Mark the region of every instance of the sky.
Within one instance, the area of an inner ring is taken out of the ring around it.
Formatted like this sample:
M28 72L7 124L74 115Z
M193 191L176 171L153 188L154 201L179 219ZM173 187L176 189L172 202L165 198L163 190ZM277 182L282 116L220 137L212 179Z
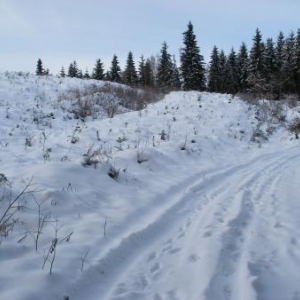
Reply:
M237 51L244 40L250 49L256 28L260 29L264 39L271 37L276 40L280 30L287 36L292 30L296 33L300 25L299 18L300 0L41 0L0 0L0 71L14 71L35 72L37 59L41 58L45 68L49 68L51 74L57 74L63 65L66 69L73 60L77 61L79 68L91 72L98 57L104 62L105 69L109 69L114 53L118 56L121 66L125 65L128 52L132 51L137 64L142 54L145 58L158 54L164 41L168 44L169 53L175 56L178 63L180 50L183 45L182 34L187 28L188 21L192 22L201 53L207 63L214 45L228 53L232 47Z

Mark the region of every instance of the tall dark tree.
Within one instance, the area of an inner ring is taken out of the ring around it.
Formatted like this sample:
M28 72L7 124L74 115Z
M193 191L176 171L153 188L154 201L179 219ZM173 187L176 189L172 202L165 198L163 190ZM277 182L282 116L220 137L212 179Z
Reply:
M153 60L152 58L148 58L145 63L144 78L145 82L145 86L152 88L155 87L155 76L153 66L154 65Z
M264 75L268 84L272 84L274 78L274 74L276 70L276 57L274 43L272 39L273 38L268 38L266 42L266 45L264 53L264 62L263 60L264 66Z
M248 68L249 60L247 47L245 43L243 42L240 47L239 52L237 56L238 74L238 82L239 90L240 92L244 92L247 88Z
M146 85L145 80L145 60L143 56L141 56L140 61L138 67L138 82L140 86L144 86Z
M69 77L73 78L78 77L79 73L78 66L77 67L77 62L74 60L69 66L68 73L68 77Z
M93 68L92 78L98 80L103 80L104 78L104 73L103 62L102 64L101 59L97 59L95 65L94 70Z
M132 86L133 86L137 85L138 81L138 78L136 70L132 52L130 51L127 58L126 65L124 72L124 81L127 85Z
M294 93L295 91L295 87L293 77L293 59L295 44L295 37L293 32L291 32L291 33L287 38L285 41L283 55L284 59L282 71L283 73L284 81L283 88L285 93Z
M37 63L36 74L37 75L44 75L44 71L45 71L43 67L43 64L41 59L38 59Z
M157 81L158 87L162 90L166 92L167 91L171 88L172 84L172 78L173 66L171 56L168 52L168 47L166 42L164 42L161 49L158 63L157 74Z
M227 58L223 50L220 51L219 59L220 69L219 68L220 84L220 88L219 92L224 93L228 91L226 89L227 75L226 71L227 72L226 68L227 62Z
M183 32L183 42L184 46L182 50L180 55L181 63L181 73L183 84L183 90L197 90L201 91L205 90L206 86L206 79L205 74L204 59L202 55L200 55L200 50L197 44L196 37L193 30L193 26L191 22L189 22L187 31Z
M64 67L62 66L60 73L60 77L64 78L66 76Z
M172 62L172 71L171 84L171 88L175 90L179 90L181 88L181 84L179 70L177 66L176 60L174 55L173 57Z
M257 27L255 35L253 39L253 45L250 51L250 57L248 71L251 75L258 76L262 75L264 65L263 64L263 58L264 46L262 40L262 36L260 31Z
M226 64L226 72L227 76L226 85L226 92L232 94L236 94L238 90L238 70L237 57L235 52L233 48L232 48L228 56L228 58Z
M91 77L89 73L87 67L83 76L84 79L90 79Z
M297 33L294 50L292 63L293 71L293 76L295 84L296 91L300 98L300 30L299 28Z
M111 66L109 74L109 80L113 82L118 82L119 84L122 80L121 79L121 69L119 65L118 57L115 55L114 54L111 64Z
M248 71L249 75L247 81L250 87L251 92L257 96L260 96L266 92L266 81L264 77L264 50L265 48L260 30L257 27L255 35L253 38L253 44L250 53Z
M214 45L211 55L209 65L209 73L208 88L210 92L220 92L220 67L219 52L217 47L215 46Z

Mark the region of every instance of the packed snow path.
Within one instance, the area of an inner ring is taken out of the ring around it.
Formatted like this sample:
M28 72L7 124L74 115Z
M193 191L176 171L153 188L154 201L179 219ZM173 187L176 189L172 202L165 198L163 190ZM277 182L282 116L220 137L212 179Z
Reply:
M266 154L240 165L198 173L182 182L170 187L164 196L170 199L173 205L164 208L153 222L128 234L119 245L111 249L75 283L70 294L71 300L84 299L88 300L105 299L117 300L148 299L156 300L169 299L204 299L209 300L250 299L267 300L300 299L300 254L299 247L300 225L300 209L299 196L295 192L300 189L298 179L300 175L299 147L273 154Z

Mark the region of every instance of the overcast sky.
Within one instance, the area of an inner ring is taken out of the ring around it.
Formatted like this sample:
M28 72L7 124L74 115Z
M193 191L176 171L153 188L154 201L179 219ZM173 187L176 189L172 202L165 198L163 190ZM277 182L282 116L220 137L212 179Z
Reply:
M100 58L108 69L112 58L115 53L124 66L128 52L132 51L136 62L142 54L146 57L159 53L162 44L165 40L169 47L169 52L179 58L179 50L182 46L182 33L186 30L189 20L193 23L200 51L207 63L214 44L223 49L227 54L232 46L237 50L243 40L250 47L252 43L252 38L257 27L261 30L264 39L271 37L276 40L279 31L283 31L287 36L292 30L296 33L300 25L300 0L0 0L0 71L24 71L35 72L37 58L41 58L45 67L49 68L51 73L57 74L63 65L67 69L70 63L75 59L83 72L87 68L91 72L96 59Z

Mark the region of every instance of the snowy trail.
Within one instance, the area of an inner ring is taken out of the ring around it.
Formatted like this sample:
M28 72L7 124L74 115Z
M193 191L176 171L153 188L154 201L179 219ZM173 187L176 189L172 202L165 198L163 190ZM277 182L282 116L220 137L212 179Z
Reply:
M281 236L270 236L271 225L279 227L279 216L287 220L293 211L289 211L284 214L276 214L276 206L280 205L277 197L279 190L284 195L284 187L280 186L280 179L292 170L298 172L294 160L300 157L298 148L280 153L263 155L244 164L210 172L201 172L186 180L167 196L173 205L163 206L161 212L150 224L133 231L125 237L120 244L109 250L99 259L97 264L89 268L69 291L70 299L112 299L116 300L127 299L205 299L209 300L234 299L298 299L299 291L291 291L296 285L296 278L291 282L282 280L280 272L275 283L270 278L275 275L271 272L271 259L275 256L279 265L288 262L299 277L298 269L300 262L300 256L291 248L285 251L282 263L276 252L277 239ZM290 290L294 298L274 297L274 290L279 285ZM290 244L297 245L296 232L285 232L284 239L290 239ZM262 265L262 261L266 256L269 260ZM283 205L284 199L280 202Z

